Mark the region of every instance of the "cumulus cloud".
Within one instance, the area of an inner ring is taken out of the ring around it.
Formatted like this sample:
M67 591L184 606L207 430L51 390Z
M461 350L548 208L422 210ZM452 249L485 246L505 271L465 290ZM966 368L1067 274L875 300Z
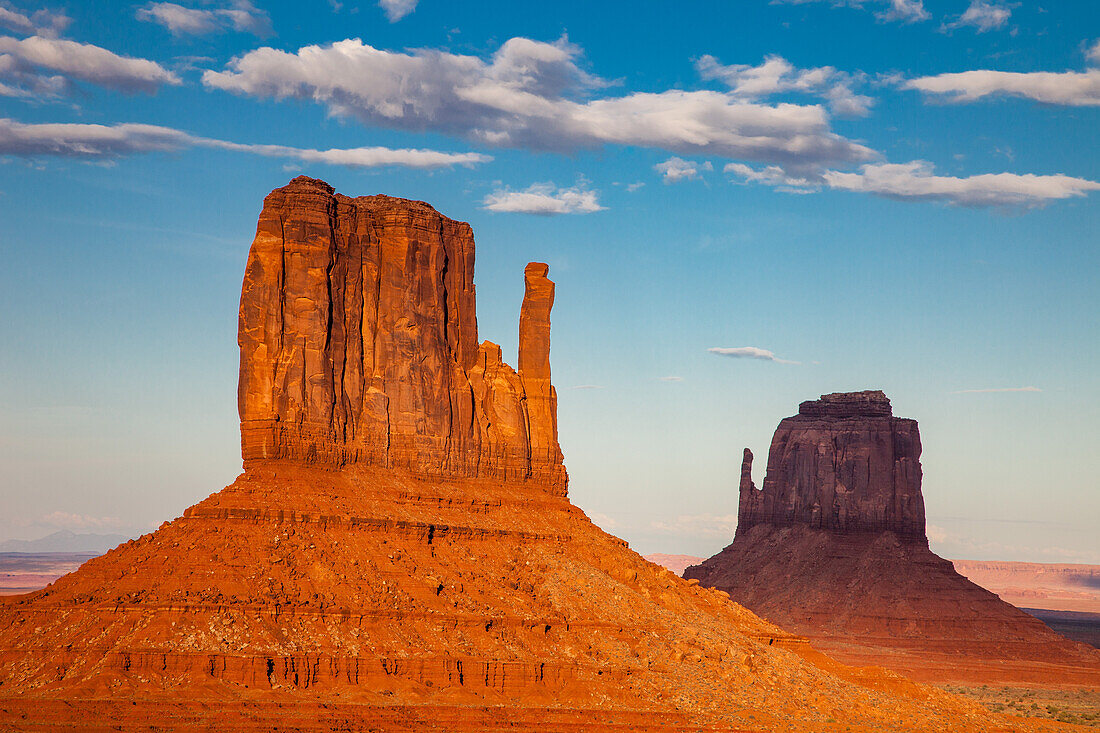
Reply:
M933 165L925 161L913 161L905 164L875 164L862 166L859 172L826 171L823 175L826 185L834 189L862 192L902 200L930 200L968 207L1001 207L1038 208L1054 200L1084 196L1087 192L1100 190L1100 183L1085 179L1062 175L1042 175L1003 173L956 177L935 175Z
M418 4L418 0L378 0L378 6L382 8L391 23L396 22L413 12Z
M232 30L251 33L263 37L272 34L270 19L267 13L257 8L248 0L237 0L229 6L218 8L192 8L169 2L151 2L136 11L136 17L141 20L157 23L176 35L201 35Z
M915 78L902 83L902 88L919 91L938 100L957 103L970 102L993 96L1007 96L1031 99L1042 103L1072 106L1100 106L1100 68L1088 68L1083 72L1007 72L991 70L973 70ZM1093 65L1100 65L1100 40L1086 52L1086 60Z
M950 392L950 394L967 394L990 393L1005 393L1028 392L1042 392L1042 390L1033 386L1028 386L1024 387L1004 388L968 389Z
M774 187L778 190L789 193L811 193L819 189L822 184L822 179L818 176L808 176L791 174L779 166L768 166L762 169L755 169L750 166L739 163L730 163L724 167L723 172L736 176L740 181L748 183L758 183Z
M13 90L8 96L25 96L31 94L59 93L66 88L69 80L78 80L129 93L154 91L163 84L179 85L181 81L178 76L151 60L121 56L98 46L66 40L34 36L23 39L0 35L0 83ZM13 82L13 87L4 82Z
M944 24L943 29L948 30L968 26L974 27L980 33L1002 28L1006 25L1011 15L1012 10L1010 6L984 0L972 0L966 11L955 20Z
M23 35L38 35L50 38L56 37L71 23L71 19L62 13L44 9L40 9L29 15L17 9L9 3L0 1L0 26Z
M610 145L628 145L660 149L679 154L706 155L791 164L856 163L874 158L874 152L831 131L827 111L819 105L753 103L731 92L674 90L593 97L608 84L580 67L581 50L563 38L553 44L512 37L487 59L424 48L405 53L384 51L351 39L322 46L306 46L293 53L264 47L232 60L224 71L205 71L202 82L208 87L261 98L309 100L325 106L332 115L357 119L362 123L414 131L454 133L491 146L552 150L569 150Z
M835 7L863 8L868 5L878 8L875 14L876 18L883 21L895 21L909 23L927 20L931 16L924 7L922 0L772 0L772 4L804 4L814 2L829 2Z
M495 191L487 196L483 203L483 208L496 212L522 213L540 215L585 214L606 209L598 204L598 193L587 189L581 185L569 188L557 188L551 183L536 183L521 191L502 189Z
M172 128L139 124L104 125L68 123L25 124L13 120L0 118L0 154L32 158L48 156L107 161L134 154L177 151L189 147L205 147L282 158L360 168L387 166L401 166L422 169L430 169L487 162L491 157L475 153L449 153L431 150L395 149L376 147L318 150L277 145L245 144L195 136Z
M709 161L701 164L691 161L687 161L675 156L653 166L655 170L661 174L663 179L666 184L687 180L698 179L700 171L710 171L714 169Z
M775 55L769 56L759 66L743 65L722 65L714 56L706 55L696 61L696 68L702 78L718 80L727 85L735 95L749 99L758 99L781 93L795 92L825 98L834 114L852 116L865 116L873 103L872 98L854 93L853 86L863 82L863 74L848 74L830 66L807 69L799 69L783 58Z
M762 360L783 364L800 364L800 362L782 359L777 357L772 351L756 347L747 346L745 347L713 347L708 349L708 352L722 356L733 358L738 358Z

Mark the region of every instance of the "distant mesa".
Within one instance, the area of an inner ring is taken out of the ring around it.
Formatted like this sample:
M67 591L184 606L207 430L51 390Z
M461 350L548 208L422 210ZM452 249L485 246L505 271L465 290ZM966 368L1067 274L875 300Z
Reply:
M425 203L383 196L343 197L322 181L300 177L266 197L244 275L239 320L242 475L155 532L120 546L37 592L0 600L0 729L54 729L95 724L104 729L231 730L543 731L838 730L836 720L857 721L862 729L927 731L941 726L963 729L985 711L938 690L924 690L882 671L852 670L810 650L805 640L755 616L720 593L688 582L642 558L596 526L566 499L567 478L557 437L556 396L551 383L549 322L555 294L545 263L526 266L516 370L504 363L499 345L479 341L473 284L474 244L469 225L446 218Z
M740 479L738 524L733 542L715 556L684 570L684 577L724 591L751 610L788 629L809 637L815 646L850 664L879 664L928 681L1022 683L1053 675L1064 682L1100 683L1100 653L1059 636L1038 621L958 574L950 563L929 551L925 528L920 437L916 420L894 417L888 398L880 391L829 394L801 404L797 415L781 420L771 443L763 486L758 489L752 481L752 452L744 450Z
M906 541L926 542L924 501L921 493L920 438L916 420L893 417L889 399L880 390L823 395L819 400L802 402L797 416L785 418L776 430L768 457L768 469L763 489L757 491L751 480L752 452L745 448L741 474L738 535L746 532L756 525L803 526L843 533L875 533L887 531Z

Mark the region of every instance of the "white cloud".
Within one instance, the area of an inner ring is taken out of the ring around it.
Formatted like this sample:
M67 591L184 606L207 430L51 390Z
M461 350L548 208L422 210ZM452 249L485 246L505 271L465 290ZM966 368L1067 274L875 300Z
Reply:
M971 102L985 97L1000 95L1020 97L1051 104L1074 106L1100 106L1100 69L1090 69L1084 72L1007 72L987 70L977 70L916 78L905 83L902 88L918 90L928 95L936 95L948 102Z
M270 19L267 13L257 8L248 0L236 0L230 6L219 8L191 8L170 2L151 2L135 11L138 19L157 23L176 35L200 35L225 31L230 29L265 37L272 33Z
M924 7L922 0L772 0L772 4L804 4L812 2L829 2L835 7L844 7L861 8L869 4L880 9L875 13L875 17L883 21L896 21L908 23L926 20L931 17Z
M587 189L580 185L570 188L558 188L550 183L536 183L521 191L515 191L500 189L488 195L483 202L485 209L496 212L526 213L539 215L584 214L606 209L599 205L597 192Z
M769 361L782 364L800 364L800 362L782 359L777 357L772 351L756 347L748 346L746 347L713 347L708 349L708 352L722 356L733 358L743 358Z
M1033 386L1025 386L1027 387L1005 388L967 389L950 392L950 394L966 394L989 393L1007 393L1030 392L1042 392L1042 390Z
M45 524L58 527L81 529L119 528L124 524L120 518L111 516L105 517L97 517L59 511L43 516L41 521Z
M380 147L318 150L275 145L243 144L195 136L172 128L139 124L106 125L63 123L27 124L0 118L0 154L27 157L55 156L91 160L110 160L127 155L155 152L175 151L190 147L207 147L272 157L297 159L302 161L365 168L384 166L399 166L426 169L475 164L491 160L490 156L474 153L449 153L431 150L393 149Z
M1001 28L1007 24L1012 11L1010 6L984 0L971 0L970 4L964 13L952 22L944 24L943 29L948 30L965 26L970 26L976 28L977 32L981 33Z
M9 119L0 119L0 154L27 157L54 156L100 160L138 153L173 151L186 147L191 141L190 136L180 131L164 127L140 124L127 124L111 125L60 123L26 124Z
M1089 68L1082 72L1008 72L989 70L975 70L942 74L911 79L902 83L901 88L915 90L944 101L957 103L970 102L992 96L1009 96L1031 99L1042 103L1072 106L1100 106L1100 68ZM1085 52L1089 64L1100 65L1100 40Z
M768 166L763 169L758 170L742 163L729 163L724 167L723 172L737 176L744 182L760 183L774 187L778 190L789 193L812 193L819 189L823 181L817 176L792 175L779 166Z
M626 185L626 190L629 194L635 192L645 186L645 182L635 182Z
M33 36L21 40L3 35L0 39L0 85L5 79L17 83L16 91L42 93L47 87L59 91L66 85L66 80L75 79L126 92L153 91L163 84L177 85L182 83L178 76L151 60L120 56L98 46L65 40ZM38 70L59 71L59 76L47 76Z
M71 22L70 18L62 13L41 9L36 11L29 16L8 3L0 0L0 27L5 27L14 32L25 35L37 35L53 38L63 31Z
M735 95L748 99L758 99L786 92L795 92L817 96L827 100L832 111L836 114L851 116L865 116L874 101L869 97L856 94L851 87L863 81L863 74L848 74L830 66L807 69L799 69L780 56L768 56L760 66L740 65L722 65L714 56L706 55L696 61L696 68L702 78L719 80L728 86Z
M421 169L434 169L458 165L469 166L490 161L493 157L477 153L450 153L427 149L395 149L383 147L368 147L320 150L296 148L278 145L244 144L197 138L196 144L204 146L251 153L271 157L292 158L307 162L331 164L357 168L367 168L387 166L398 166Z
M683 382L685 378L678 376L665 376L659 378L659 381L672 382Z
M563 39L551 44L516 37L505 42L488 60L431 49L419 49L404 53L384 51L351 39L323 46L306 46L293 53L262 47L233 60L225 71L205 71L202 81L209 87L262 98L311 100L326 107L332 115L355 118L363 123L414 131L434 131L457 134L491 146L562 150L609 145L627 145L660 149L679 154L708 155L793 164L853 163L873 159L874 152L831 131L828 113L819 105L752 103L730 92L673 90L589 98L608 84L579 67L580 49Z
M413 12L417 6L419 0L378 0L378 6L383 9L388 18L391 23L396 22Z
M655 170L662 174L664 183L668 184L686 180L698 179L700 171L710 171L714 169L709 161L701 164L691 161L687 161L675 156L653 166Z
M701 514L699 515L679 515L671 522L661 521L653 521L649 524L653 530L668 534L688 536L719 536L732 538L736 528L737 520L737 514L721 515Z
M1090 191L1100 190L1100 183L1085 179L1062 175L1044 175L1004 173L975 175L967 177L936 176L932 164L925 161L913 161L905 164L875 164L862 166L859 172L826 171L822 176L829 188L867 193L902 200L928 200L941 201L954 205L973 207L987 206L1037 208L1055 200L1083 196Z
M600 385L592 384L573 385L572 389L577 390L583 390L604 389L604 386Z

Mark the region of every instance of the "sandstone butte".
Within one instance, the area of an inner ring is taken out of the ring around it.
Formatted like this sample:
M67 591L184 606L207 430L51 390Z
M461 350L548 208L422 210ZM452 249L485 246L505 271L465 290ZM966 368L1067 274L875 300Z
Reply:
M96 558L41 591L0 600L0 730L362 730L947 731L1056 730L1058 724L992 715L972 703L883 670L843 666L714 591L650 563L595 526L568 499L549 364L549 319L555 289L543 264L526 267L517 371L503 363L499 346L478 340L473 281L474 247L470 227L442 216L427 204L383 196L348 198L319 180L300 177L266 197L248 260L240 307L240 413L244 471L232 484L151 533Z
M1100 683L1100 652L1057 635L1045 625L960 575L950 563L929 550L922 491L921 444L916 420L893 417L890 402L880 390L826 395L800 405L798 415L782 419L771 442L763 488L758 489L752 481L752 452L745 448L740 481L738 523L733 542L718 554L684 571L684 577L729 593L732 599L784 628L808 637L815 647L848 664L879 664L922 681L979 684L1026 684L1097 687Z

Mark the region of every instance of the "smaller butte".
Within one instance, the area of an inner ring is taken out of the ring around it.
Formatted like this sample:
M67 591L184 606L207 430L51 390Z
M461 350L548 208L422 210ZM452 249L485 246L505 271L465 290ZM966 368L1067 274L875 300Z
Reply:
M798 414L781 420L771 443L763 487L758 489L752 481L752 452L745 448L740 478L738 524L733 542L718 554L684 571L684 577L727 592L732 599L784 628L811 638L813 645L845 663L882 665L923 681L1008 684L1041 682L1091 686L1100 683L1100 652L1059 636L1039 621L957 574L951 562L935 555L928 547L920 460L921 445L917 421L893 416L889 399L880 391L829 394L800 404Z

